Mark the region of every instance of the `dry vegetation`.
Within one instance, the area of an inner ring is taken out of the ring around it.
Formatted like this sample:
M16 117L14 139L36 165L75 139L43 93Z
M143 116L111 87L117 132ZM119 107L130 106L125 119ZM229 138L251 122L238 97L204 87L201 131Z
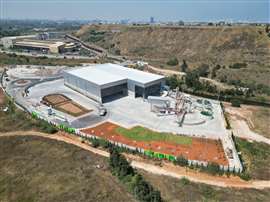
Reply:
M22 56L18 56L15 54L10 54L0 53L0 65L29 65L61 65L74 66L78 66L82 63L92 63L96 61L92 59L62 59L54 58L40 57Z
M254 111L253 109L252 112L251 119L254 125L254 126L253 130L258 133L268 138L270 138L270 125L269 127L270 119L270 108L262 107L254 107Z
M203 64L208 64L211 70L217 65L223 67L215 72L217 80L226 80L229 84L239 79L247 85L262 84L269 87L270 68L269 64L270 52L270 38L268 37L264 27L257 26L221 27L170 27L148 26L93 25L86 25L77 32L77 36L87 42L94 43L107 49L111 52L132 58L142 59L147 61L157 67L164 68L171 68L179 70L183 60L186 60L189 68L196 68ZM170 66L166 64L173 58L177 58L180 65ZM246 64L248 66L238 69L228 67L236 63Z
M0 87L0 132L25 131L31 130L34 131L39 131L49 133L55 133L57 130L52 126L46 122L42 120L40 120L32 119L30 115L21 110L17 108L16 107L12 100L9 100L3 93L2 89ZM7 111L3 110L7 108L8 109Z
M104 158L83 150L75 146L61 142L40 137L28 136L15 136L13 137L0 137L0 197L1 201L13 201L30 202L34 201L45 202L56 201L60 202L77 201L135 201L128 192L114 176L112 176L108 168L108 160ZM101 168L97 168L98 164Z
M268 107L251 106L247 105L243 105L242 104L240 108L234 107L232 107L230 103L225 103L226 109L228 115L231 116L230 120L231 122L239 120L244 120L247 124L250 130L255 132L265 137L270 138L270 125L269 127L270 119L270 108ZM244 132L244 129L240 128L240 130Z
M180 180L173 178L165 176L160 176L149 173L142 171L139 172L143 174L145 179L151 183L154 187L159 189L162 197L165 201L170 202L185 202L190 201L194 202L205 201L214 202L212 201L234 202L244 202L248 201L252 202L259 201L268 201L270 194L270 190L268 189L263 190L247 189L242 189L222 188L198 183L194 183L189 181L185 178Z
M247 173L254 179L266 180L270 180L270 171L269 167L270 163L270 148L268 144L264 143L253 142L249 142L246 140L239 138L235 138L235 142L237 149L240 153L240 156L242 160L245 171Z
M78 36L86 40L93 35L99 35L103 34L103 39L96 42L98 44L103 46L104 48L119 49L122 55L133 56L142 56L147 59L151 60L151 59L166 63L169 58L176 57L181 61L181 59L186 59L188 63L193 66L201 63L212 64L228 65L235 62L262 63L266 63L270 54L269 50L270 46L270 41L264 31L264 27L253 27L249 26L243 27L173 27L128 26L110 25L97 26L96 25L87 25L77 32L77 36Z

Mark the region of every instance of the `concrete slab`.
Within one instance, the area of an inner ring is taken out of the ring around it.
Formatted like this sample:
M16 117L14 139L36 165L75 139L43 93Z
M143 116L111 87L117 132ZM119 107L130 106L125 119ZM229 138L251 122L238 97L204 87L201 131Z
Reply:
M47 114L48 107L40 103L42 99L45 95L52 94L62 94L66 96L87 109L91 109L94 110L84 115L79 117L75 117L54 109L53 111L56 113L56 118L68 119L69 124L73 127L78 128L82 128L90 126L99 122L103 121L106 117L100 117L98 114L98 104L81 94L65 86L63 79L53 81L45 82L34 86L29 89L29 93L27 97L25 97L25 101L35 107L35 109L42 113L44 116L48 116Z
M213 107L214 118L212 120L208 117L203 117L198 110L191 114L187 114L186 118L187 122L196 119L200 120L205 120L205 123L200 124L196 125L189 125L185 124L181 127L178 126L176 115L158 116L154 113L150 111L150 104L146 101L140 98L135 99L131 97L127 96L111 102L104 104L110 113L109 114L109 119L114 122L128 128L133 127L137 125L141 125L150 129L162 132L169 132L177 134L183 134L193 136L206 137L214 139L217 139L226 134L226 131L222 122L222 112L219 103L214 101L210 101Z

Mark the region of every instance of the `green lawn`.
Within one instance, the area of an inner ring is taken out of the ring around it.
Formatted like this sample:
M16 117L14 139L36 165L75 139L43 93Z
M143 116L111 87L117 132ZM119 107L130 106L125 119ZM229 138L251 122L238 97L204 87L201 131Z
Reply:
M117 128L116 131L117 132L130 139L132 139L138 141L150 142L151 141L157 141L173 143L179 144L188 145L192 144L192 139L191 137L175 135L168 133L161 133L150 130L143 127L138 126L131 129L127 129L120 127Z

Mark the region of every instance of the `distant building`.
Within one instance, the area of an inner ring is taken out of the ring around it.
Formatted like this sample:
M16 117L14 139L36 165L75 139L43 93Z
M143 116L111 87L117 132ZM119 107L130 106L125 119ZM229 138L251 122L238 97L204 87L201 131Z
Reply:
M64 42L64 41L60 39L61 40L57 39L65 36L65 34L61 32L43 32L45 33L41 33L34 35L18 36L4 37L0 39L1 43L4 47L5 48L16 48L31 51L40 51L44 53L59 53L75 51L79 47L79 43L69 42Z
M39 40L22 40L14 43L13 47L22 49L27 50L32 50L44 52L49 53L58 53L63 52L62 50L64 49L65 45L65 43L64 42L60 42Z
M178 20L178 25L180 26L184 26L185 25L184 21L180 20L179 22Z
M5 48L11 48L13 47L15 42L20 40L29 39L36 39L37 37L37 35L27 35L25 36L17 36L5 37L1 38L1 43L4 47Z
M45 53L52 53L56 54L61 53L74 51L79 46L75 43L71 42L68 43L60 41L39 40L34 40L24 39L26 40L16 41L13 46L13 47L30 51L39 51Z
M57 39L61 39L65 37L65 33L63 32L45 32L37 34L37 38L40 40L44 40Z
M150 24L154 24L155 23L154 18L155 17L150 17Z

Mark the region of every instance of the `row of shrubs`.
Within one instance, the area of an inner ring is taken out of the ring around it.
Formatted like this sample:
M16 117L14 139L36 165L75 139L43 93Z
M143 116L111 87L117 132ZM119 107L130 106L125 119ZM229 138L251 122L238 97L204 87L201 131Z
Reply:
M224 106L222 102L220 102L221 109L222 109L226 124L226 129L231 129L231 127L228 117L227 113L225 111Z
M184 157L183 156L179 156L174 159L176 160L170 160L176 165L177 165L194 169L214 175L222 175L226 174L228 176L232 174L237 175L241 178L245 180L250 180L251 176L247 173L244 172L242 173L237 172L234 168L232 171L224 171L217 163L213 163L213 162L207 164L207 166L196 164L190 164L188 160ZM123 152L141 155L141 153L137 150L127 149L129 148L117 146L104 139L85 137L84 137L82 141L84 142L85 140L91 142L92 146L96 148L97 147L101 147L106 149L110 151L111 152L113 151L119 153ZM74 129L73 131L66 130L66 132L73 133L75 133ZM121 179L122 179L122 175L116 175ZM153 197L156 197L157 192L155 192ZM65 127L60 127L60 129L65 129ZM152 195L147 197L152 198ZM45 123L45 122L48 124L46 121L42 121ZM156 158L154 159L161 160L157 158ZM147 156L149 158L153 158L148 156ZM131 187L128 188L132 188L132 185ZM223 109L223 104L222 107Z
M210 174L213 175L225 175L230 176L232 173L232 175L236 175L243 179L244 180L249 180L251 179L250 175L244 172L245 173L241 173L237 172L234 168L232 171L225 171L216 163L208 163L208 165L207 166L190 164L186 158L182 156L178 156L174 161L171 161L176 165L178 165L184 167L188 167L188 168L197 170L201 172L205 172ZM101 147L107 149L113 148L119 152L123 152L135 154L139 155L143 155L137 150L133 150L123 147L115 146L107 140L94 138L87 138L88 141L90 141L93 147ZM144 156L149 158L150 159L154 159L152 158L148 156ZM157 160L161 159L155 158L153 158Z
M245 180L250 180L251 178L249 174L244 172L245 173L240 173L234 170L230 171L225 171L216 163L208 163L207 166L199 165L200 164L193 165L195 164L189 164L189 162L186 158L182 156L179 156L174 159L176 160L170 160L176 165L182 166L208 173L214 175L222 175L226 174L228 176L232 174L237 175L241 178ZM104 139L85 137L84 137L82 141L84 142L85 140L91 142L92 146L96 148L99 147L105 148L111 152L112 151L120 153L123 152L135 154L139 155L143 155L137 150L135 150L129 149L125 147L116 146L108 141ZM71 130L66 130L65 129L65 127L58 127L61 129L65 130L65 131L74 134L75 132L74 130L70 131ZM157 192L155 192L153 197L156 197ZM49 124L45 121L41 120L41 124L43 122ZM123 175L118 176L121 180L121 176ZM149 196L150 199L153 196ZM161 160L157 158L156 158L154 159ZM153 158L148 156L147 156L149 158ZM56 130L54 127L53 128Z
M185 157L181 156L180 156L178 157L177 158L175 162L174 160L174 164L177 165L194 169L211 174L212 175L221 175L219 176L225 175L229 176L232 175L230 174L239 176L241 179L246 180L250 180L251 178L251 176L247 173L243 172L241 173L237 172L234 168L232 171L226 171L220 168L220 166L216 163L211 162L207 164L207 166L189 164L188 161Z

